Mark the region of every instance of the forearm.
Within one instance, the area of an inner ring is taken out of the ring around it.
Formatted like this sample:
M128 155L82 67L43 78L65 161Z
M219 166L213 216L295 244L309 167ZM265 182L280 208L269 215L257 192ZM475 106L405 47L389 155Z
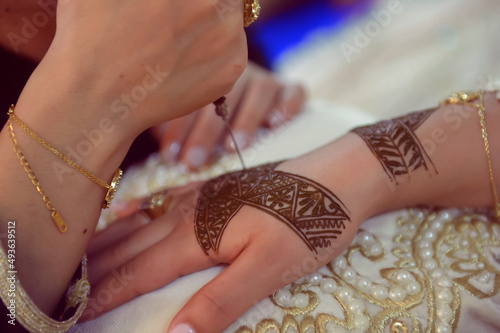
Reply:
M412 143L422 148L421 152L410 150L405 154L404 146L410 143L395 142L396 151L390 148L376 152L360 133L351 132L328 145L311 153L283 164L282 169L309 177L319 182L331 190L343 201L350 212L352 220L360 223L371 216L387 211L419 205L462 207L493 207L494 203L485 149L477 110L466 106L439 106L434 112L430 111L421 124L415 126L414 130L406 129L405 135L413 135L417 139ZM495 179L500 179L500 104L493 93L485 94L486 120ZM409 165L413 158L413 167L399 169L396 162ZM381 161L392 161L392 169ZM376 145L381 141L372 141Z
M9 135L8 125L0 133L0 185L3 190L0 194L0 233L6 233L8 221L16 221L16 268L22 285L38 306L47 313L51 313L65 291L69 282L80 262L88 242L95 229L106 190L72 168L43 147L21 130L17 123L12 124L18 143L30 166L50 200L68 225L68 231L62 235L53 222L50 212L14 152ZM132 138L123 137L119 122L110 119L103 132L102 119L85 118L87 102L73 95L71 100L64 96L71 83L59 83L53 75L53 80L46 78L44 85L54 84L65 89L47 89L33 82L29 83L18 104L15 114L39 135L59 151L108 183L125 155ZM84 133L93 132L93 143ZM105 104L91 106L104 108Z

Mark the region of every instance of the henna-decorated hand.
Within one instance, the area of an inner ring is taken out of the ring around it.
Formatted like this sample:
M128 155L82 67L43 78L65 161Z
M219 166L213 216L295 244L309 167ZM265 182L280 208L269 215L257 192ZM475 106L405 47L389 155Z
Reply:
M491 205L491 194L484 190L489 187L484 151L475 148L482 145L477 123L468 121L468 110L445 106L419 115L411 115L359 129L312 153L277 166L273 165L230 174L204 184L173 191L172 211L143 227L138 215L128 218L96 237L96 244L101 250L103 240L110 239L113 244L90 259L92 280L99 281L93 289L94 300L90 302L85 319L91 319L137 296L157 289L181 276L219 264L230 264L225 271L195 294L172 321L170 328L183 324L181 332L221 332L259 300L310 272L302 268L299 275L292 269L314 260L316 269L334 258L349 245L362 221L382 211L420 204L479 207ZM108 286L114 277L110 273L114 268L136 277L122 292L115 294L110 303L99 304L99 292ZM500 103L489 94L485 99L491 126L498 124ZM422 141L447 128L448 140L440 140L434 151L428 150ZM464 118L459 131L450 124L450 119L457 120L457 109ZM491 131L492 150L498 148L498 131ZM456 162L464 166L457 174ZM500 165L498 153L493 163ZM486 170L482 175L476 172L481 168Z
M89 304L84 320L92 319L142 294L156 290L182 276L220 264L230 264L224 272L194 295L173 320L170 328L180 324L187 324L197 332L221 332L257 302L284 286L311 272L310 261L318 269L333 259L347 247L354 237L361 222L372 213L362 209L355 199L360 197L357 193L373 179L385 182L383 176L358 175L358 184L352 184L346 179L338 178L337 186L319 184L323 176L319 171L314 178L308 156L278 165L272 165L229 174L207 183L174 190L170 193L173 197L167 214L145 225L141 215L132 215L95 237L96 250L90 249L90 269L93 299ZM107 287L116 269L125 271L135 276L134 280L108 304L99 304L99 292ZM347 161L340 152L338 163L343 168ZM102 243L107 239L114 244L103 250ZM365 149L361 140L357 140L357 145ZM295 269L300 266L300 275Z

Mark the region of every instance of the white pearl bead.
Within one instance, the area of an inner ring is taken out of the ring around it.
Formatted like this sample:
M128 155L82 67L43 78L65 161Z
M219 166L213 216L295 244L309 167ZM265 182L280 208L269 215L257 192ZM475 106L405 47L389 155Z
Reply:
M483 262L479 262L477 265L477 268L481 270L485 268L485 264Z
M277 292L275 296L275 301L280 305L284 307L288 307L291 305L292 295L290 291L286 289L282 289Z
M341 300L345 302L349 300L353 295L353 291L348 287L342 287L338 289L337 288L336 294L339 298Z
M379 244L375 243L369 249L369 255L374 256L379 256L383 253L383 249Z
M436 328L435 333L447 333L452 332L450 326L441 322L440 322L436 324Z
M292 303L294 306L295 307L299 308L303 308L307 306L309 303L309 298L307 295L303 294L297 294L292 297Z
M492 274L487 271L483 272L483 273L479 275L478 280L483 283L488 283L490 280L492 276L490 275Z
M320 285L323 279L322 274L318 273L320 272L316 272L311 274L307 277L308 282L312 285L315 286Z
M477 260L479 257L480 256L476 253L472 253L470 257L474 260Z
M437 262L433 259L427 259L423 262L423 266L425 270L430 272L431 271L437 267Z
M337 273L340 271L344 270L347 266L347 261L345 257L344 256L340 256L333 260L332 264L334 268L334 269Z
M354 325L356 328L361 330L364 331L369 327L369 319L363 316L355 316L354 321Z
M449 323L452 318L453 314L452 309L448 306L439 306L436 312L438 318L445 323Z
M346 268L343 273L342 276L345 281L350 283L354 281L355 281L357 273L351 268Z
M372 235L370 233L366 232L361 232L363 233L358 234L358 238L360 243L363 245L367 245L370 243L374 241L374 239Z
M449 289L445 288L441 288L441 290L439 290L437 294L437 298L439 302L447 303L451 303L453 299L453 295Z
M364 292L366 293L371 291L371 281L366 277L361 277L358 279L356 284L360 291Z
M387 299L389 295L386 287L381 285L376 285L372 287L372 295L375 299L379 300L383 300Z
M419 282L415 281L412 281L407 284L405 289L406 289L407 294L411 296L417 295L421 290L421 286Z
M424 217L424 213L422 211L414 210L413 213L414 216L418 218L422 218Z
M431 259L433 257L434 253L434 251L430 248L423 248L425 249L421 249L419 253L421 258L425 260L426 259Z
M420 240L418 244L419 248L423 249L424 248L430 248L432 247L432 243L430 241L426 240Z
M469 245L469 241L465 239L461 241L460 244L462 247L468 247Z
M355 300L350 301L348 306L350 311L353 312L357 313L362 314L365 309L365 305L363 301L361 300L353 299Z
M452 287L453 283L451 279L449 277L443 276L437 280L437 284L442 287L446 287L448 288Z
M346 333L346 330L341 327L338 326L332 322L329 322L326 326L326 332L329 333Z
M437 220L433 222L431 226L431 229L438 231L442 229L443 227L443 223L441 221Z
M469 235L471 238L476 238L478 235L479 234L475 231L471 231L470 230Z
M400 302L404 301L407 295L406 291L401 287L399 286L394 286L391 290L389 294L390 299L396 302Z
M401 269L396 273L395 278L396 282L400 285L404 285L410 281L412 280L412 276L410 272L409 271L405 269Z
M333 293L336 289L337 288L335 280L334 280L331 278L325 278L321 283L321 290L325 293Z
M439 268L435 268L437 269L432 270L430 274L433 279L436 280L444 275L444 272Z
M434 231L430 230L429 230L424 233L424 238L428 240L432 240L436 237L436 233Z

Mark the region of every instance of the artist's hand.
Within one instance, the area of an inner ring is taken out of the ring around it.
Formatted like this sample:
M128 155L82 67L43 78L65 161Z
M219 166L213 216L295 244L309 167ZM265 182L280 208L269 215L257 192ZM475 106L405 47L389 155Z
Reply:
M222 16L217 11L213 1L196 0L187 2L169 0L163 1L147 0L122 2L118 0L105 1L92 0L88 1L62 1L58 3L56 32L52 45L27 85L22 100L36 101L42 99L52 101L53 105L64 105L66 113L76 112L78 121L107 117L119 120L125 124L123 132L136 135L147 128L164 121L184 115L210 103L229 92L246 65L246 39L243 27L243 2ZM22 109L21 102L17 109Z
M274 74L255 64L249 63L245 71L236 83L233 89L227 96L227 101L231 114L231 122L238 145L243 149L249 146L255 138L260 127L268 127L275 128L284 125L302 111L306 97L302 85L285 83L277 79ZM215 114L213 105L209 105L193 114L170 121L154 128L154 133L160 142L160 148L161 154L166 163L180 162L186 165L192 170L196 170L212 162L217 156L217 148L221 146L232 153L234 149L223 121Z
M182 276L220 264L230 264L225 271L195 294L172 321L170 329L179 324L187 324L197 332L207 333L220 332L229 326L252 306L278 289L311 272L311 267L305 268L303 262L314 262L314 269L318 269L333 259L349 245L355 235L360 223L369 213L361 207L362 187L367 187L366 183L355 185L339 179L337 188L346 200L342 203L335 198L336 204L350 220L331 228L329 235L335 235L327 246L311 245L319 232L307 236L305 242L303 236L308 234L306 228L298 232L286 222L260 209L245 205L232 219L223 233L217 254L213 249L206 249L209 255L205 255L199 244L207 245L202 232L194 233L193 224L200 185L194 185L171 192L174 198L170 204L171 210L164 216L145 225L142 217L135 215L120 222L96 237L101 248L97 251L90 249L90 270L93 287L92 300L82 320L92 319L142 294L156 290ZM112 270L123 271L134 277L123 291L113 295L111 302L100 302L99 292L107 289L114 277ZM309 157L284 163L276 169L300 174L319 180L307 173ZM326 214L314 194L313 207L313 214ZM223 213L212 207L210 221ZM114 244L103 250L102 243L106 237ZM222 231L211 228L210 237L216 238ZM309 202L305 197L299 197L301 207L307 206ZM278 212L280 203L266 205ZM297 211L290 214L297 216L304 213ZM287 199L293 201L293 190ZM243 177L241 181L247 181L248 177ZM318 222L323 219L317 215Z

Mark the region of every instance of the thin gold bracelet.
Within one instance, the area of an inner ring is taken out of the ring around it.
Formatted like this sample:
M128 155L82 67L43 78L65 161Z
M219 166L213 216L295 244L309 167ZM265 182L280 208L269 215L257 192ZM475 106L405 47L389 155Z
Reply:
M59 231L64 234L68 229L68 227L61 215L56 209L53 204L45 193L39 181L31 168L20 147L19 146L15 136L13 128L12 122L9 118L8 125L11 142L14 150L21 164L28 175L32 183L40 194L47 208L51 213L51 217Z
M495 203L495 213L499 222L500 222L500 203L498 193L496 187L496 183L494 178L493 165L492 167L490 148L487 131L486 124L484 101L484 94L482 90L477 92L461 92L453 94L452 96L443 102L443 104L457 104L466 106L474 108L478 110L478 114L480 119L481 131L487 157L487 162L489 170L490 180ZM476 99L480 103L473 103ZM497 92L497 97L500 97Z
M48 142L43 139L14 114L15 106L12 104L8 111L9 119L15 121L23 130L27 134L45 148L76 170L97 184L108 190L101 208L109 208L118 188L119 183L124 171L118 169L114 174L110 185L106 183L106 182L99 178L91 172L85 169L50 145Z

